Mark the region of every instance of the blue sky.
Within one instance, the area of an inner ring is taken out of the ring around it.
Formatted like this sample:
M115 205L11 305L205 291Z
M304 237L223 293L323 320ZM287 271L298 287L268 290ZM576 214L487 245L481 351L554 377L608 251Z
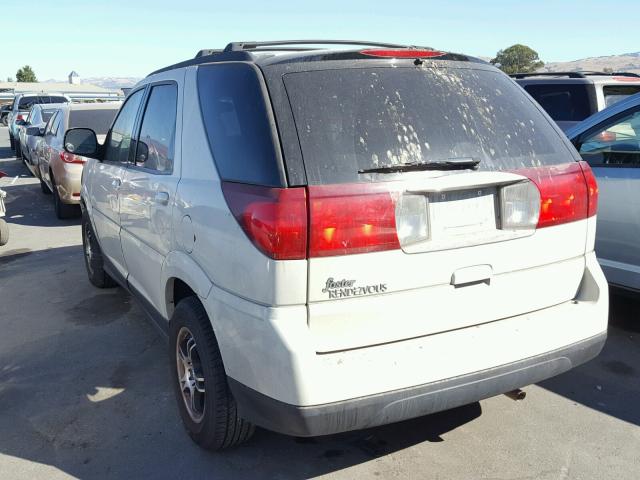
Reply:
M516 43L524 43L537 50L543 61L562 61L587 57L640 51L640 1L617 1L614 14L606 2L562 0L514 1L454 1L444 2L422 1L388 2L336 0L309 1L247 0L222 2L199 0L47 0L17 1L3 2L0 15L5 27L0 49L0 78L15 77L16 69L25 64L31 65L40 79L64 79L72 69L84 76L143 76L153 70L191 57L201 48L218 48L233 40L259 40L321 37L375 40L423 45L480 56L493 56L500 49ZM20 26L21 35L16 34L16 25Z

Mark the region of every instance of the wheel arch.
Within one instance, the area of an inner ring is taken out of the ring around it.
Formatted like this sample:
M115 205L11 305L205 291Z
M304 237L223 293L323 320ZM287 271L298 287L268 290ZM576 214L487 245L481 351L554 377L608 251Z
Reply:
M164 305L166 318L170 319L178 301L186 296L194 295L202 299L206 299L211 291L212 283L204 272L194 260L187 254L183 252L173 251L168 254L163 265L162 272L162 280L165 287L165 291L164 295L165 299Z

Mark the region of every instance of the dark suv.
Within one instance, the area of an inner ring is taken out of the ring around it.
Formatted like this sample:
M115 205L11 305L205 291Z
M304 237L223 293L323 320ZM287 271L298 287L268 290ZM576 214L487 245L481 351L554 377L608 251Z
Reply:
M623 99L640 92L640 75L626 72L607 73L601 72L538 72L534 73L520 73L511 75L547 112L556 123L565 131L572 127L593 114Z

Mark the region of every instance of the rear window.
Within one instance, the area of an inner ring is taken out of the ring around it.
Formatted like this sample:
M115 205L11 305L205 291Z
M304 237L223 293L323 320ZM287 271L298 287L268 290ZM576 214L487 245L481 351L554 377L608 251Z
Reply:
M555 121L582 121L593 113L591 109L588 86L587 84L546 84L544 85L528 85L524 86L525 90L536 100Z
M98 135L105 135L108 131L110 126L118 111L118 109L101 109L99 110L73 110L70 112L69 123L69 128L88 128L93 130Z
M280 186L282 182L269 122L269 118L256 71L248 65L239 64L205 66L198 68L198 88L201 110L211 150L221 178L225 180L261 185Z
M625 85L618 85L614 86L604 86L603 91L605 99L605 104L607 107L616 103L630 96L640 92L640 85L629 86Z
M68 99L66 97L62 96L42 96L41 95L40 100L38 103L46 104L59 103L68 103Z
M448 68L380 68L325 70L286 74L284 79L298 131L308 182L314 184L372 181L381 177L359 171L411 163L440 162L472 159L480 162L479 170L502 170L562 163L572 160L567 148L549 122L519 87L503 74L494 71Z
M18 109L21 110L29 110L33 105L38 104L64 103L68 103L68 98L61 96L50 96L47 95L43 96L34 96L22 97L19 102Z

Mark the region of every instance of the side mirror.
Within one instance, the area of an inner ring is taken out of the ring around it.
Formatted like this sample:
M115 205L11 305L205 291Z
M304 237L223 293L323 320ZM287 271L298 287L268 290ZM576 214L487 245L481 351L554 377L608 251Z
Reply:
M149 155L149 150L148 145L144 142L138 140L137 145L135 164L139 166L141 165L143 166L147 160Z
M98 143L96 135L93 130L85 128L74 128L68 130L65 134L63 143L65 151L69 153L83 156L96 158L98 153Z
M44 128L43 128L36 126L31 126L33 127L28 127L26 130L26 135L31 136L43 136L44 134Z

